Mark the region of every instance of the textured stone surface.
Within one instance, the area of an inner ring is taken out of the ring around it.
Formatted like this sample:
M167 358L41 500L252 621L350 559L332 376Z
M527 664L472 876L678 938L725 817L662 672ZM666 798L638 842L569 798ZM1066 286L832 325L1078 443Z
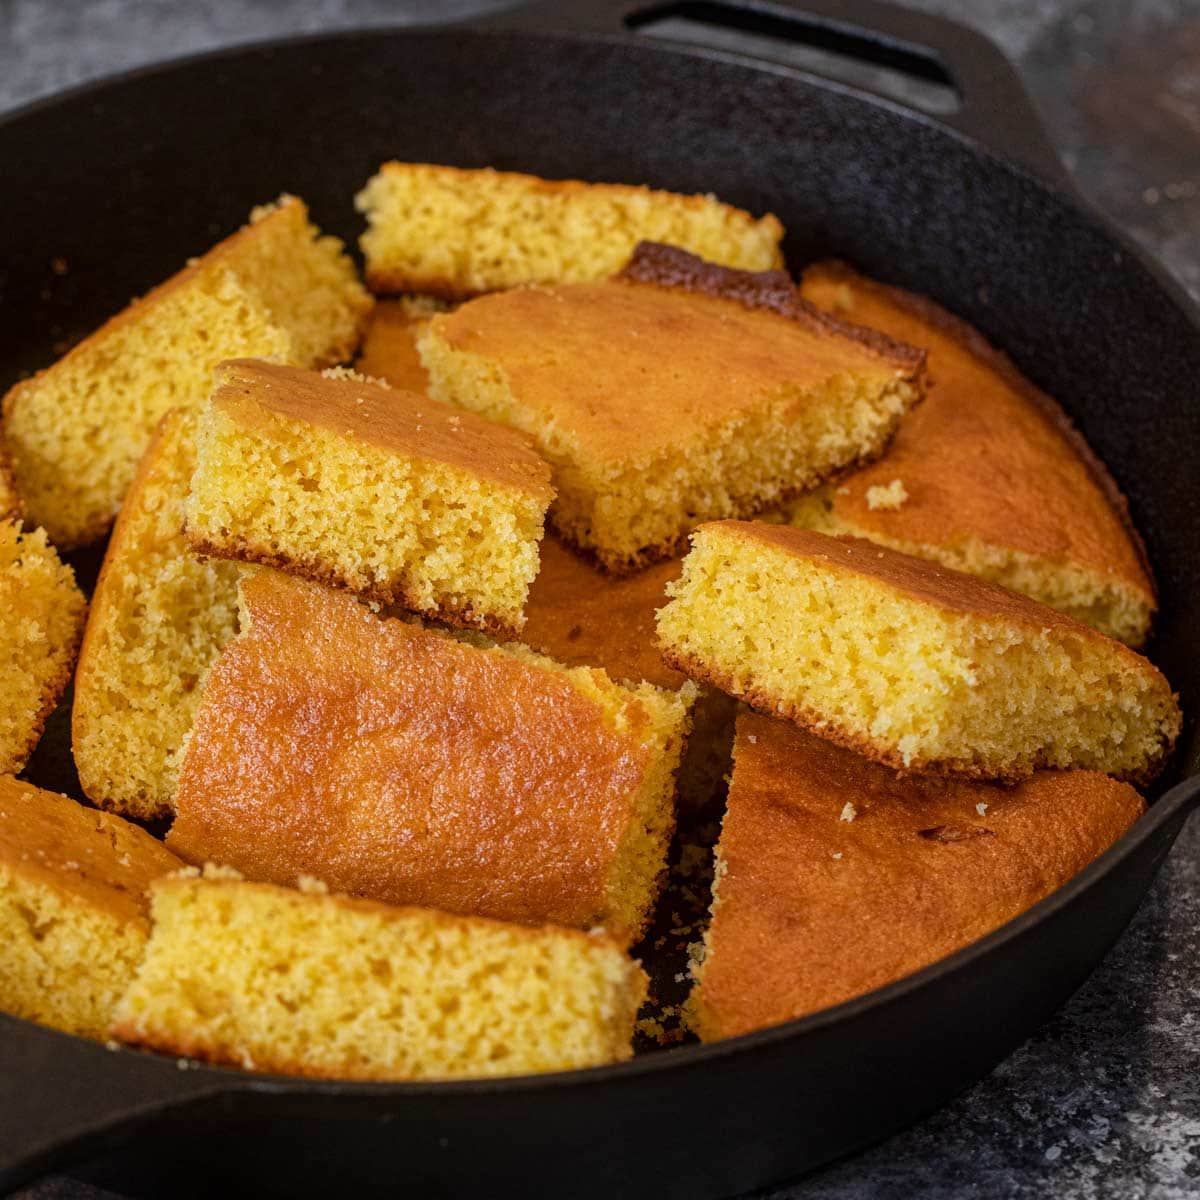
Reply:
M853 1159L789 1186L762 1193L763 1200L897 1200L901 1197L1061 1197L1074 1200L1145 1196L1167 1200L1200 1194L1200 824L1194 821L1181 838L1131 927L1096 973L1050 1023L987 1078L934 1117ZM1200 4L1193 0L977 0L968 7L950 0L910 0L911 5L969 21L990 35L1016 62L1081 190L1125 227L1200 298ZM165 0L0 0L0 110L111 71L232 42L311 30L451 17L498 6L483 0L417 3L394 0L310 0L302 4L250 0L196 0L184 7ZM104 1200L108 1195L65 1180L51 1180L23 1194L43 1200Z

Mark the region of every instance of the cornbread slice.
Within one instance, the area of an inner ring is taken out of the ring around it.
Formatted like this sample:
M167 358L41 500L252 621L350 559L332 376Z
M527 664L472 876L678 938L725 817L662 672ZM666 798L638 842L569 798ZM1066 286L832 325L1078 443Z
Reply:
M794 502L793 522L831 534L847 533L989 579L1054 607L1134 647L1145 641L1155 606L1154 584L1124 499L1109 475L1057 404L1037 389L973 329L927 299L874 282L835 262L807 268L801 286L803 296L823 309L928 350L927 400L902 424L884 456L834 486Z
M686 733L690 695L617 686L600 670L563 667L519 647L486 649L419 624L376 616L351 596L265 570L241 579L241 630L212 668L182 760L170 847L190 862L222 862L261 882L290 883L307 873L353 895L525 922L607 927L630 942L644 928L659 885L673 824L673 777Z
M566 665L599 667L617 682L648 682L658 687L678 692L688 683L686 675L663 662L655 634L655 611L666 602L665 586L679 575L682 559L662 561L635 575L616 579L602 572L551 535L542 541L540 569L530 589L523 639L528 646ZM718 689L700 688L692 708L692 726L678 774L679 804L695 808L709 798L727 772L735 702Z
M65 796L43 790L9 776L0 776L0 1009L75 1034L104 1038L116 1002L131 980L142 955L149 930L147 888L152 880L183 865L154 838L120 818L83 807Z
M710 196L687 196L635 186L546 180L525 174L410 163L386 162L356 198L356 207L367 216L368 228L361 239L369 286L377 292L426 292L454 299L521 285L600 280L620 269L640 241L671 243L727 266L756 270L782 267L782 226L772 214L757 219Z
M512 1075L592 1066L630 1058L634 1019L647 987L645 975L611 938L548 926L533 928L415 908L394 908L370 901L209 875L161 879L153 887L153 931L143 966L118 1007L112 1035L174 1054L289 1075L386 1080Z
M1039 772L1014 787L930 776L902 776L785 723L754 714L738 717L731 787L717 854L712 917L689 1006L692 1026L705 1042L728 1037L817 1011L897 980L988 934L1058 888L1119 839L1146 808L1134 789L1094 772Z
M233 360L218 367L216 388L200 418L196 470L186 508L186 533L193 546L203 553L269 564L457 624L498 632L519 631L529 583L536 573L545 512L551 500L550 469L520 434L427 399L342 370L319 374L252 360Z
M1151 663L1123 645L1044 605L974 576L954 572L859 539L830 537L797 528L746 522L721 522L698 529L671 602L659 613L658 630L667 660L692 675L893 767L1016 780L1040 767L1093 769L1131 780L1147 780L1157 771L1179 732L1182 717L1167 680Z
M236 631L238 565L194 555L183 534L184 505L195 464L196 413L175 409L164 418L139 467L115 527L93 596L76 674L72 718L72 748L81 786L93 803L147 820L167 815L172 809L178 752L199 703L199 685L223 645Z
M713 266L671 247L643 247L620 279L596 283L524 289L478 299L432 319L418 343L432 395L530 433L541 453L555 466L558 497L550 518L566 540L593 553L610 572L628 571L672 554L695 525L712 518L749 515L880 451L902 415L918 398L922 353L823 316L799 300L783 272L755 275Z
M172 407L199 405L208 394L213 366L225 358L252 354L309 367L338 362L352 354L371 304L338 240L320 236L301 201L286 195L275 205L255 209L248 225L121 312L49 368L15 386L4 399L4 428L11 448L18 485L31 515L60 547L78 546L99 538L113 521L159 419Z
M41 529L23 531L20 521L0 521L0 774L20 772L41 736L44 725L70 679L85 620L86 603L70 567L63 564Z
M394 387L424 395L428 390L428 375L421 363L415 342L432 316L447 309L446 304L432 297L422 296L409 296L391 300L382 300L375 305L359 357L355 365L358 372L366 376L383 380Z

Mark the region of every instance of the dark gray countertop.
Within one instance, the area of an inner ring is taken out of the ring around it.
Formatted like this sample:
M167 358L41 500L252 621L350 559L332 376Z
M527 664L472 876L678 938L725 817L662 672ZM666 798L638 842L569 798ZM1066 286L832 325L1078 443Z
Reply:
M762 1194L764 1200L884 1200L903 1197L1173 1198L1200 1194L1200 823L1191 822L1129 930L1094 975L1049 1025L974 1088L932 1118L858 1157L794 1184ZM909 0L915 6L968 21L992 36L1017 64L1082 192L1139 239L1200 299L1200 0ZM186 7L162 0L0 0L0 111L95 76L213 46L307 30L451 17L497 6L485 0L307 0L192 0ZM26 1192L26 1200L103 1200L100 1192L56 1179Z

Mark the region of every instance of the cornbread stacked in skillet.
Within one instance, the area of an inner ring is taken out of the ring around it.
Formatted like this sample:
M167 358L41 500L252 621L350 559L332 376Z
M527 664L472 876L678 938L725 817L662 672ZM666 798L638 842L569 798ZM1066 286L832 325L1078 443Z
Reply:
M800 300L783 272L754 274L713 266L672 247L643 245L620 277L602 282L519 289L477 299L430 321L418 344L434 396L527 432L556 470L558 497L550 515L557 532L615 572L630 571L672 554L693 527L706 520L752 514L879 452L918 396L923 353L821 314Z
M1054 402L1038 390L975 331L927 299L870 281L840 263L821 263L804 271L800 294L821 308L929 351L926 400L903 422L885 456L832 486L794 502L792 521L824 532L852 534L989 579L1029 595L1135 647L1145 640L1155 605L1154 586L1123 498L1105 469Z
M121 1002L111 1032L120 1038L170 1052L254 1069L313 1076L383 1080L494 1076L585 1067L629 1058L634 1019L646 992L646 976L608 936L551 927L520 926L327 894L310 886L302 891L251 883L210 871L205 877L170 877L153 885L154 929L142 968Z
M159 420L172 406L198 406L209 392L212 368L224 358L253 354L306 367L337 363L352 354L371 304L338 240L320 235L301 200L285 196L275 205L256 209L248 225L124 310L45 371L16 385L4 399L4 426L18 485L31 516L61 548L84 544L102 536L112 522Z
M144 820L166 816L172 809L177 768L176 756L194 716L204 676L224 644L236 631L238 565L196 556L183 535L184 505L195 466L195 413L175 409L166 415L144 455L112 534L92 600L90 614L76 672L72 724L72 749L82 788L94 803Z
M772 215L757 219L710 196L688 196L623 185L544 180L523 174L389 161L367 184L355 201L369 223L361 242L369 285L378 293L422 292L455 299L521 285L602 280L620 269L641 240L678 245L715 263L756 271L783 266L779 246L784 230Z
M668 661L693 675L880 762L906 770L928 769L985 778L1020 779L1040 767L1093 769L1134 781L1151 779L1172 747L1182 722L1168 682L1152 664L1124 645L1029 598L971 575L947 570L858 538L835 538L792 527L745 522L720 522L698 529L670 604L659 613L658 629Z
M1146 808L1133 788L1091 771L1039 772L1016 786L933 776L904 776L784 722L748 712L739 717L727 810L717 851L713 910L690 1006L692 1025L704 1040L727 1037L822 1009L901 978L986 935L1065 883L1120 837Z
M661 881L674 820L673 792L691 697L644 684L622 688L597 669L564 667L520 647L485 648L409 622L376 616L352 596L265 569L241 580L241 629L212 668L181 763L173 826L166 843L189 862L223 862L255 880L291 884L301 875L314 875L336 889L393 903L418 904L510 920L604 927L631 943L645 927Z
M552 493L549 468L520 434L430 400L339 369L321 374L251 360L232 360L218 367L216 387L199 420L196 468L186 511L186 532L193 546L201 552L269 564L455 623L500 632L520 630L528 586L537 570L537 546Z
M118 817L88 809L72 800L5 775L0 776L0 1009L77 1034L104 1038L114 1005L130 981L142 955L149 930L147 888L152 880L183 866L157 839Z
M71 568L63 564L41 529L23 530L20 521L0 521L0 773L20 772L38 742L46 720L69 681L84 624L86 605Z

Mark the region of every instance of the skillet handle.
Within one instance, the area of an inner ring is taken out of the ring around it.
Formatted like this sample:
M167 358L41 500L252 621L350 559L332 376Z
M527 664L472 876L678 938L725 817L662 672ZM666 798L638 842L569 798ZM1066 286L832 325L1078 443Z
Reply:
M218 1097L232 1090L226 1075L208 1068L180 1069L176 1061L126 1049L115 1049L0 1014L0 1196L50 1170L89 1157L131 1138L142 1128L205 1097Z
M932 115L915 110L922 118L949 126L971 142L1026 169L1057 190L1076 195L1072 179L1047 136L1042 120L1011 63L987 37L957 22L881 0L662 0L538 0L488 17L485 24L534 32L569 32L609 36L642 28L655 20L679 17L726 30L740 30L780 41L824 47L875 65L890 66L920 78L949 84L959 99L957 111ZM856 82L848 86L879 96L891 105L903 103ZM767 57L755 49L754 57Z

